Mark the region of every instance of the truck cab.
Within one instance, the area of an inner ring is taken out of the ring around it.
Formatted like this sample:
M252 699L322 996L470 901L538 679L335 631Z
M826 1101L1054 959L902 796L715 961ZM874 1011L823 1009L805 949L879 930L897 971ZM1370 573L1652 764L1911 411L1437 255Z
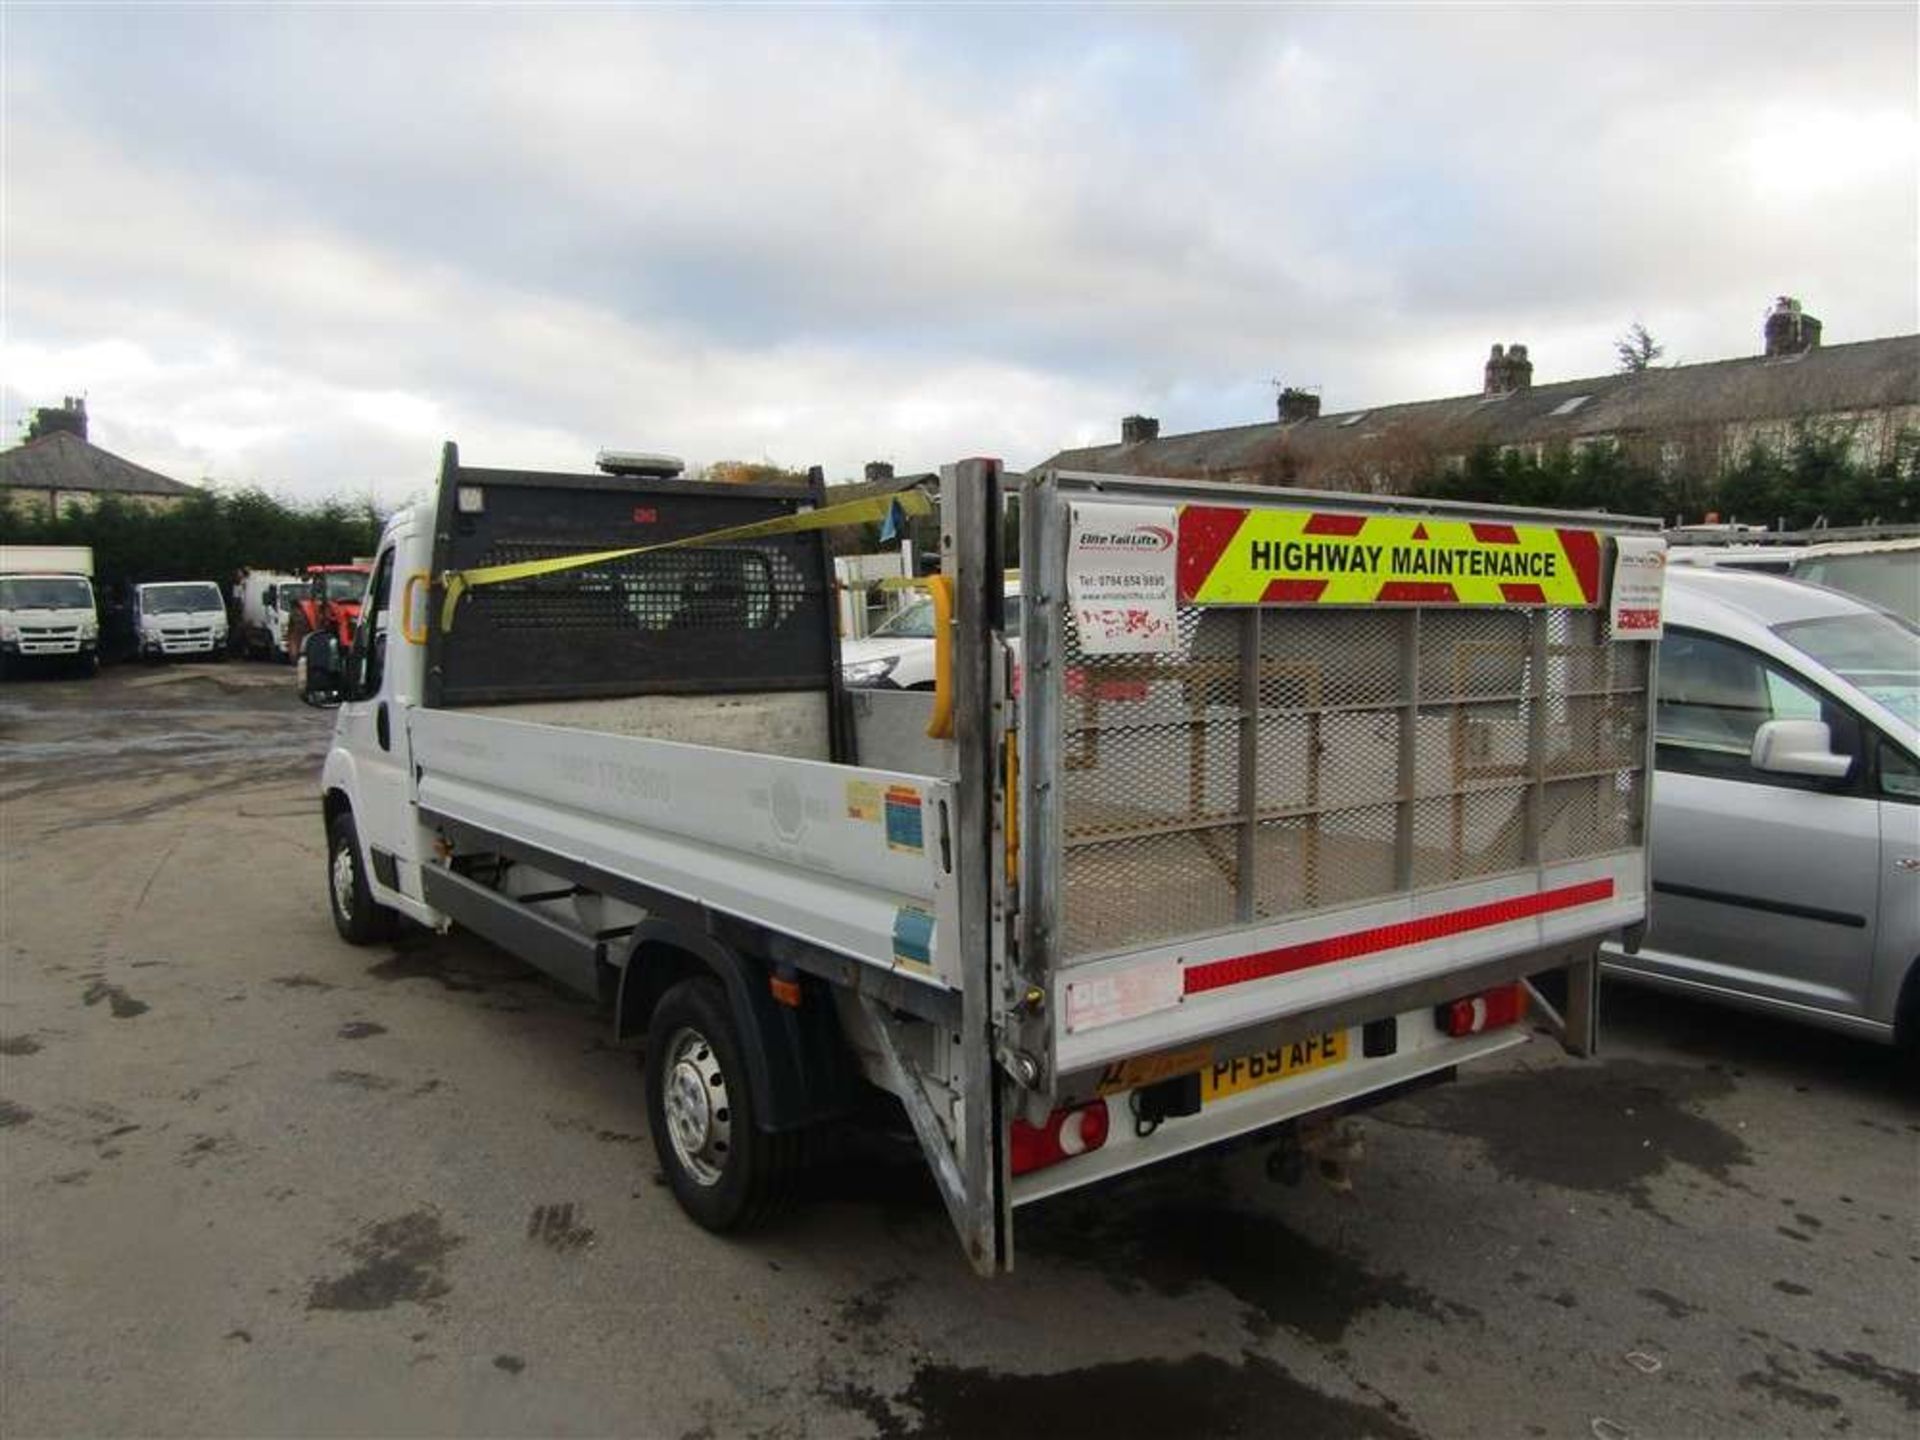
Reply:
M239 583L239 619L235 642L240 654L289 662L294 657L289 642L289 627L292 613L309 589L308 581L304 577L263 571L249 571Z
M130 604L135 643L141 659L153 661L176 658L225 658L228 636L228 614L218 586L212 581L146 582L133 586Z
M13 669L28 664L65 664L89 676L98 669L99 621L92 581L93 559L90 546L0 546L0 664Z

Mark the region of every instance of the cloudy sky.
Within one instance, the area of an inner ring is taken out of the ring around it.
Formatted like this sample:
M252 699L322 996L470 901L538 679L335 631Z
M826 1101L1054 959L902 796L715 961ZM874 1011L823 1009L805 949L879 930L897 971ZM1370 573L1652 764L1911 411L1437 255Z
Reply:
M1476 390L1490 341L1528 341L1540 382L1611 370L1613 338L1638 317L1682 363L1754 353L1770 296L1799 294L1836 344L1920 329L1920 107L1915 6L1878 7L928 9L7 6L4 11L2 423L13 434L29 407L84 392L96 442L180 478L397 500L428 481L445 437L475 463L585 468L602 445L824 466L837 479L878 457L915 470L973 453L1029 464L1064 446L1117 437L1118 417L1138 408L1174 432L1268 418L1276 379L1320 389L1327 411Z

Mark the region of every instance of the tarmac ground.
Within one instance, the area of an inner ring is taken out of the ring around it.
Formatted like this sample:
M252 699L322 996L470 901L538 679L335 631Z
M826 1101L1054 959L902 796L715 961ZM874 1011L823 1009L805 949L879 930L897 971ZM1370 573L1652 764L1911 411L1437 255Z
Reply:
M626 1434L665 1437L1257 1436L1362 1437L1920 1436L1920 1102L1879 1047L1647 992L1608 988L1601 1059L1573 1061L1546 1038L1352 1121L1351 1189L1270 1183L1259 1146L1205 1155L1021 1211L1014 1275L988 1282L971 1275L916 1153L897 1136L866 1129L845 1135L793 1214L747 1239L712 1238L683 1218L657 1174L634 1053L612 1047L605 1018L473 936L416 934L364 951L340 943L326 915L317 777L331 718L297 703L286 669L233 662L0 685L0 1431L8 1435Z

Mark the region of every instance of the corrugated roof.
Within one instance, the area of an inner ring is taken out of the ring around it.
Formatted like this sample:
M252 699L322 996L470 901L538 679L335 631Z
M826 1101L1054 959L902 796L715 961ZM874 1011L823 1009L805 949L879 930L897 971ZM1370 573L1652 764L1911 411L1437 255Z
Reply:
M1167 436L1144 442L1059 451L1041 467L1192 478L1232 476L1284 465L1309 473L1337 471L1343 462L1390 453L1465 454L1482 447L1679 432L1691 428L1920 405L1920 334L1815 349L1789 358L1753 357L1558 382L1494 397L1476 394L1338 413L1290 423L1273 422ZM1589 398L1563 415L1553 413L1580 395Z
M124 459L67 431L56 431L0 453L0 489L83 491L103 493L181 496L197 493L195 488Z

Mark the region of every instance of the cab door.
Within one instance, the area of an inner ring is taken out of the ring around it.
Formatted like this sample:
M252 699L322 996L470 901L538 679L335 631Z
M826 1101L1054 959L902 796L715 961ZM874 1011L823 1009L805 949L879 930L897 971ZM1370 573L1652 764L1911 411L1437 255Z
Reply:
M357 821L371 886L382 903L392 905L399 894L416 901L418 848L411 802L411 763L406 709L411 700L410 668L400 651L406 644L403 627L394 616L397 602L396 555L404 547L405 533L392 532L378 555L369 583L363 619L346 659L339 730L355 760Z
M1651 844L1654 893L1650 929L1634 967L1761 999L1856 1016L1866 1011L1880 914L1881 806L1865 784L1864 735L1858 718L1815 686L1746 646L1718 636L1672 627L1661 643ZM1762 772L1750 760L1754 732L1768 720L1824 720L1835 750L1853 760L1846 777L1830 780Z

